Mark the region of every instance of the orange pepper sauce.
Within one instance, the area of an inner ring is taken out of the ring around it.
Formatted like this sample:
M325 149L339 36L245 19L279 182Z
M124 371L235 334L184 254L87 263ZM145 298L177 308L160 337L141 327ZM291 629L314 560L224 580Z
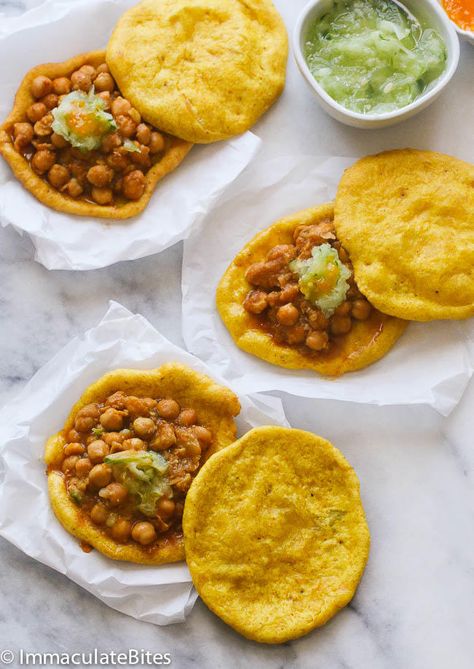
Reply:
M450 19L456 23L462 30L474 30L474 0L443 0L443 5Z

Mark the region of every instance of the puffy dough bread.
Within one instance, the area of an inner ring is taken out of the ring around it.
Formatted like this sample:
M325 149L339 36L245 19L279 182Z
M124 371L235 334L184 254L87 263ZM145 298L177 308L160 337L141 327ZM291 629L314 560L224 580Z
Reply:
M210 454L230 444L235 440L236 428L234 417L241 411L237 396L229 389L216 383L210 378L179 363L168 363L157 369L149 370L118 369L106 374L88 387L70 412L62 431L49 438L45 447L45 462L48 468L48 490L51 504L56 517L66 530L110 558L151 565L184 560L184 549L182 536L177 536L174 541L165 540L157 543L152 549L131 542L126 544L119 543L100 529L70 498L67 491L64 477L60 469L63 457L63 447L67 442L64 435L73 428L76 415L83 406L95 402L102 402L111 394L119 390L141 397L170 397L196 410L201 421L205 422L214 435L214 439Z
M186 499L183 520L186 558L195 587L206 605L225 622L247 638L266 643L280 643L296 638L325 623L352 599L368 559L370 537L361 501L357 476L342 454L325 439L301 430L269 426L254 429L230 446L211 457L201 470L192 484Z
M363 158L346 170L340 182L335 203L335 224L338 236L350 254L358 287L374 306L384 313L410 320L425 321L436 319L462 319L474 316L474 165L440 153L410 149L390 151Z
M256 235L236 256L224 274L218 286L216 296L217 308L224 323L238 347L272 364L291 369L309 369L326 376L334 377L366 367L383 357L392 347L406 329L407 323L374 311L368 320L355 322L350 332L342 337L330 351L310 356L302 354L295 346L277 344L271 336L256 324L255 318L244 309L243 304L244 298L251 287L245 277L245 272L251 264L263 260L267 254L275 245L293 243L293 231L300 225L311 225L333 216L333 205L330 203L304 210L280 220Z
M122 92L140 112L145 119L161 130L191 142L207 143L228 138L249 129L275 100L284 87L288 46L285 25L270 0L143 0L120 17L107 47L107 63Z

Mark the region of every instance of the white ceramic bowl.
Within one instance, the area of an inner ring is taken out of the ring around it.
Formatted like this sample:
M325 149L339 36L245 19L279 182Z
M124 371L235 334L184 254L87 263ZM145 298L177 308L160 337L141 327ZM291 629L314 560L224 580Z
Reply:
M436 0L403 0L400 4L404 6L418 18L425 21L430 26L438 30L446 45L447 51L447 59L446 68L439 78L430 84L420 97L410 104L397 110L383 114L364 114L348 110L329 96L312 75L306 62L303 51L305 38L309 24L332 7L334 0L311 0L304 8L298 18L293 33L293 52L298 66L303 76L315 94L320 104L333 118L347 125L362 128L378 128L388 126L407 119L425 108L435 100L450 80L456 70L459 59L459 40L453 24Z
M450 20L448 15L448 18L451 22L456 31L461 38L469 43L474 46L474 31L464 30L459 27L455 22ZM442 0L438 0L441 6L442 6Z

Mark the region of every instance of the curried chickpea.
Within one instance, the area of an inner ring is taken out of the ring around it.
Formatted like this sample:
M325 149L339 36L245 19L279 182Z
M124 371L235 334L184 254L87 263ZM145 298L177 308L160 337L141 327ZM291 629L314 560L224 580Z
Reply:
M99 502L94 505L91 511L90 515L93 522L98 525L102 525L106 522L108 515L108 511L104 505Z
M246 296L244 300L243 305L244 309L249 312L255 314L259 314L263 312L268 306L268 301L267 294L263 291L255 290L251 290Z
M32 168L36 173L41 175L48 171L52 167L55 162L56 158L56 154L52 151L48 150L38 150L33 156L31 160L31 164Z
M299 315L299 311L293 304L289 303L280 307L277 312L276 317L279 322L280 323L285 326L292 326L298 321Z
M165 146L165 139L163 135L156 131L152 131L149 145L151 154L159 153L164 150Z
M68 144L67 140L65 140L62 136L58 134L53 132L50 138L50 140L55 147L58 148L65 148Z
M15 123L13 127L14 135L15 138L14 145L17 150L21 150L29 145L33 138L34 134L33 128L31 124L26 122L19 123Z
M64 459L62 465L62 470L64 473L68 473L73 471L79 458L77 455L73 455Z
M68 431L67 438L69 442L79 442L81 438L81 434L77 431L74 429L72 429Z
M58 96L54 93L51 93L41 98L40 102L41 102L45 105L48 110L51 110L55 108L58 104L59 100Z
M180 412L180 405L175 400L171 399L163 399L158 402L157 407L157 412L159 416L165 419L172 420L176 419Z
M156 451L164 450L173 446L176 442L176 437L174 429L172 424L166 423L162 423L158 425L156 434L153 440L150 445L150 448Z
M212 442L212 435L211 431L203 426L197 425L193 427L194 434L199 441L200 445L204 447L208 445Z
M77 413L75 420L75 429L79 432L86 432L93 428L99 418L100 412L98 407L96 403L91 403L81 408Z
M87 179L92 185L100 188L108 185L112 181L113 175L113 171L108 167L104 165L94 165L88 170L87 175Z
M151 165L151 160L149 155L150 153L149 147L142 145L138 145L139 151L130 153L130 160L137 165L142 167L147 168Z
M101 92L106 91L111 92L114 90L115 86L114 80L110 74L106 72L102 72L97 75L94 81L94 86L96 91Z
M131 108L130 102L123 97L119 96L113 101L111 106L112 114L116 117L120 115L127 115Z
M31 91L32 95L36 98L41 98L48 94L52 92L53 88L53 84L51 79L43 75L39 75L33 79L31 86Z
M130 165L129 160L126 154L119 150L113 150L106 158L107 165L111 168L117 171L123 171Z
M305 341L306 346L312 350L317 351L324 350L327 346L329 340L327 332L319 330L321 331L314 331L309 334Z
M90 459L93 463L97 463L102 462L105 456L109 453L109 449L107 444L103 440L97 439L89 444L87 448L88 455Z
M48 179L52 186L58 189L62 188L69 180L70 178L69 170L65 166L55 163L51 168L48 173Z
M115 117L116 122L119 130L122 136L126 138L131 138L134 134L136 130L137 126L136 122L128 115L121 114Z
M89 91L92 85L92 77L88 73L81 70L78 70L72 73L71 78L72 86L74 90L81 90L85 92Z
M136 133L136 138L141 144L146 145L150 144L151 138L151 129L144 123L140 123L137 128Z
M101 63L97 68L97 73L110 72L110 71L106 63Z
M156 428L155 422L150 418L143 417L139 417L134 420L133 424L133 428L136 434L140 437L146 439L150 439L155 432Z
M141 120L141 116L139 112L136 108L132 107L131 108L128 113L128 114L136 124L140 124Z
M116 482L109 483L99 491L99 496L103 499L107 501L113 506L117 506L123 503L127 499L128 494L127 488L121 484Z
M65 188L67 194L74 198L78 197L83 193L83 189L81 185L77 179L76 178L72 178L68 183Z
M132 538L138 543L142 545L148 545L155 541L157 537L156 531L152 523L146 521L135 523L132 529Z
M337 307L334 313L338 316L346 316L350 314L351 310L351 303L348 301L344 301Z
M92 464L89 458L81 458L76 462L75 469L76 475L80 478L87 476L90 472L92 468Z
M66 456L75 455L82 455L85 451L85 446L82 444L78 442L73 442L65 445L63 451L64 449L64 453Z
M113 202L113 191L109 188L105 188L93 187L91 192L92 198L97 204L104 205L111 205Z
M191 408L187 408L182 410L179 415L176 421L178 425L188 427L195 424L197 421L197 415L195 410Z
M109 112L111 105L111 93L108 91L103 91L97 94L105 103L105 105L104 109Z
M28 108L26 113L29 120L33 123L38 121L46 115L47 111L46 105L41 102L34 103Z
M125 542L129 539L132 528L131 522L123 518L120 518L115 522L110 531L114 539L121 542Z
M102 489L107 489L104 487L109 485L112 478L112 471L109 465L103 463L95 465L90 471L89 476L89 483L93 488L97 489L101 489L99 495L102 491Z
M145 442L141 439L137 438L133 437L135 438L126 439L123 443L122 445L124 450L146 450L146 446Z
M64 95L68 94L71 90L72 86L71 81L66 77L57 77L52 82L52 88L53 92L57 95Z
M175 510L175 502L165 497L163 497L158 501L156 509L157 513L161 518L165 519L170 518L173 514Z
M122 145L122 141L118 133L114 132L107 135L102 139L101 147L102 151L107 153L112 151L116 149Z
M133 200L138 200L143 195L146 186L146 182L144 174L139 170L134 170L126 175L123 180L123 192L126 198Z
M336 316L338 315L332 317L330 325L331 332L335 335L339 335L348 333L352 327L352 321L350 316Z
M104 413L100 417L100 422L103 428L108 431L118 431L122 429L123 425L123 415L117 410L113 408L107 408Z
M358 299L353 302L352 306L352 310L351 314L354 319L362 321L367 320L371 314L372 308L370 304L367 300L363 299Z
M80 71L86 74L92 78L96 77L96 71L95 67L89 64L85 64L80 67L79 70Z

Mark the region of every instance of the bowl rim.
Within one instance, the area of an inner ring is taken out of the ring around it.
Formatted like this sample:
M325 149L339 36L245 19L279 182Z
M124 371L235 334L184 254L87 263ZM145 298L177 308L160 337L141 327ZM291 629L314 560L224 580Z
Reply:
M416 109L433 98L446 86L453 76L458 66L460 54L460 47L458 34L455 25L448 16L438 0L416 0L421 5L425 5L435 13L444 25L448 37L445 41L448 57L451 56L451 63L439 77L432 88L423 93L415 100L409 104L393 111L380 114L366 114L350 110L335 100L324 90L311 73L301 47L301 40L304 23L314 8L328 0L309 0L298 15L292 34L292 51L301 73L312 88L328 105L346 117L359 121L372 122L378 122L392 119L403 116L411 111ZM404 5L404 0L395 0L397 4ZM470 37L473 33L467 33Z

